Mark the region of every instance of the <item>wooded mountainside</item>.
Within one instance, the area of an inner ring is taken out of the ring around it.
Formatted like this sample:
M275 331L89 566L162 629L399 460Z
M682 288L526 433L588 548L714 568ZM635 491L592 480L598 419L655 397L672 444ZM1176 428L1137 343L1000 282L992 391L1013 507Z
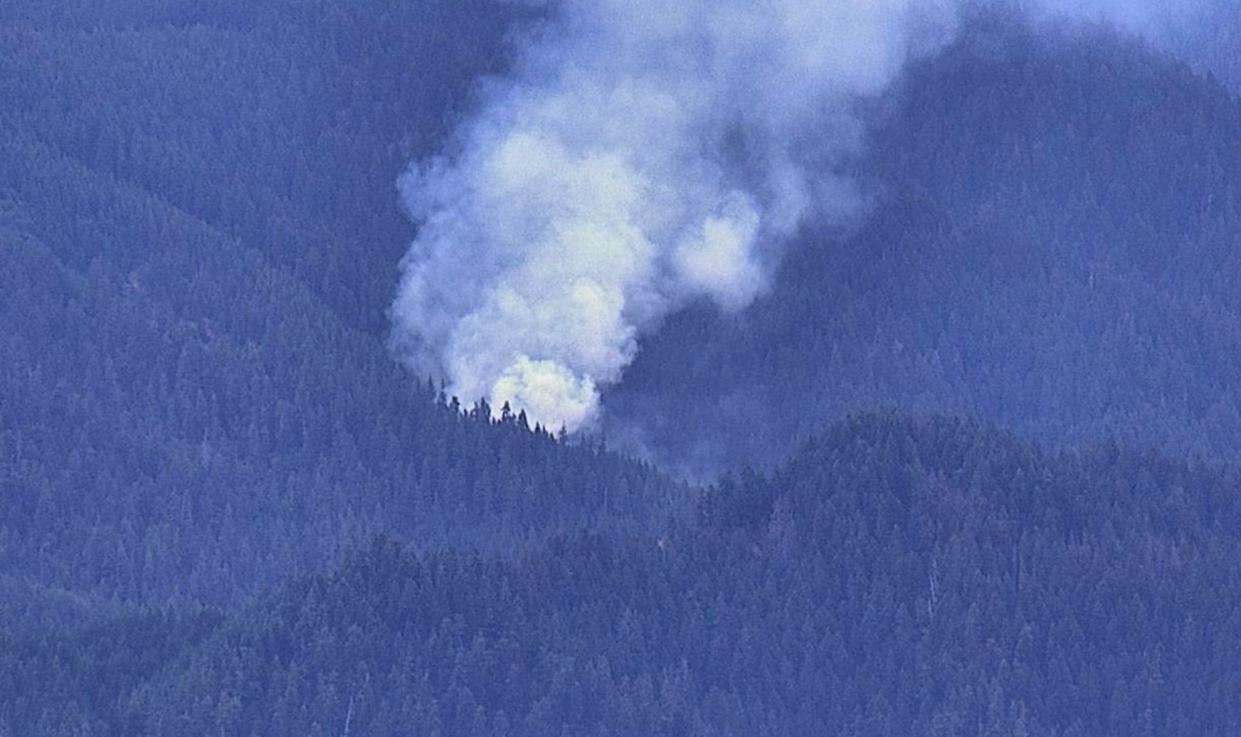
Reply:
M854 229L807 226L790 249L771 293L737 316L698 305L668 320L606 400L607 420L599 436L565 438L510 412L501 418L398 366L385 342L398 262L415 232L394 184L413 158L430 155L475 100L480 77L505 70L515 24L540 12L530 4L468 0L3 0L0 16L0 737L59 735L883 735L1226 736L1241 734L1241 371L1241 13L1222 0L1159 45L1102 27L1034 31L1010 11L977 12L951 47L914 65L868 112L868 152L853 165L874 206Z
M964 37L943 55L917 66L876 113L874 140L864 167L874 191L875 213L855 234L808 233L791 253L771 295L737 317L722 317L709 307L686 312L646 344L623 384L609 397L619 436L638 427L637 439L668 461L708 472L739 457L766 464L785 454L792 438L813 436L825 418L884 405L982 418L1052 445L1098 442L1101 438L1235 459L1241 428L1241 377L1235 357L1241 349L1241 261L1236 236L1241 226L1241 103L1230 89L1110 32L1047 36L1001 20ZM686 418L709 432L681 433Z
M144 611L63 635L46 633L6 647L0 670L14 734L328 734L553 735L806 735L1230 735L1240 726L1241 582L1237 470L1116 450L1048 456L1011 437L953 421L868 416L837 425L772 478L741 477L704 495L695 518L662 536L571 533L521 555L495 557L459 551L408 554L392 541L376 541L333 573L304 577L232 615Z
M0 115L0 310L4 316L0 371L0 572L83 593L141 601L184 600L228 605L297 571L316 570L381 530L408 540L444 540L457 528L499 526L514 540L600 514L631 515L637 499L669 497L672 485L635 463L589 449L557 447L549 436L491 428L484 413L465 418L432 389L394 364L383 343L383 309L408 227L398 209L394 183L404 158L399 134L431 136L487 60L475 48L499 47L500 27L471 21L472 8L454 2L430 6L397 3L363 9L308 3L290 17L277 7L218 25L174 24L155 13L152 27L5 24L0 50L8 101ZM469 30L439 39L448 26Z

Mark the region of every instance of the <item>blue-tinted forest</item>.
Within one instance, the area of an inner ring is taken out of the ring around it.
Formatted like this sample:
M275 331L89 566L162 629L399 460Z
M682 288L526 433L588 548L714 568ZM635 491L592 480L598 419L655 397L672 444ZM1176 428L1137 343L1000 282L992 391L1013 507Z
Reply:
M849 165L870 204L848 227L804 224L769 292L737 315L694 304L647 337L623 381L607 393L600 432L571 437L445 391L392 358L387 311L415 224L401 208L395 182L412 160L432 154L476 104L483 80L508 68L519 30L539 26L539 6L483 0L4 0L0 5L0 737L59 735L566 735L1217 736L1241 734L1241 69L1241 18L1228 3L1201 3L1203 17L1148 40L1102 24L1037 29L1008 6L974 8L953 44L913 64L864 110L867 146Z
M1054 447L1114 438L1129 444L1234 457L1241 432L1241 376L1235 356L1241 344L1237 232L1241 231L1241 108L1233 88L1106 30L1043 35L998 19L986 19L939 57L917 65L874 113L873 144L859 167L871 185L873 216L851 233L808 230L790 254L771 294L740 316L724 316L709 307L686 311L647 343L623 385L611 395L617 433L694 472L737 462L770 463L787 453L790 438L811 438L826 417L882 406L955 414L987 420ZM690 435L679 431L688 416L711 432ZM703 386L722 401L702 402Z

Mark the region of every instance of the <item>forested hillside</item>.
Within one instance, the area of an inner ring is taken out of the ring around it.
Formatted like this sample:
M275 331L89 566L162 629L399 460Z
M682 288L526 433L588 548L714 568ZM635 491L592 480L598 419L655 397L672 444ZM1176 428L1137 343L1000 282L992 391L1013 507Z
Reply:
M1048 456L1011 437L953 421L870 416L837 425L771 479L745 478L725 483L703 499L698 520L664 537L569 535L514 559L456 552L415 555L379 540L335 573L305 578L232 617L147 615L10 650L0 665L0 688L16 695L8 712L14 734L35 723L41 735L90 729L92 734L401 735L411 730L430 735L911 735L1221 736L1241 728L1237 663L1241 655L1241 541L1237 470L1118 451Z
M472 79L502 59L504 16L459 3L329 3L125 5L5 3L0 21L0 318L0 575L49 587L134 601L232 602L298 571L316 570L350 546L383 529L403 540L445 541L459 529L485 527L510 543L567 522L647 514L679 493L650 470L586 446L569 449L522 428L520 417L493 428L486 411L465 417L434 389L396 367L383 342L384 308L410 227L398 207L394 183L412 150L427 147L457 106L467 104Z
M734 314L696 303L644 338L597 431L567 435L403 369L388 342L400 260L419 229L396 189L409 164L442 151L526 34L546 32L547 3L495 0L0 0L0 737L189 735L708 736L1221 737L1241 734L1241 367L1241 18L1230 0L1202 0L1183 22L1145 40L1101 24L1028 25L1015 2L972 2L954 43L918 58L883 95L857 103L865 144L842 165L870 204L848 227L805 222L763 298Z
M1241 14L1229 0L1202 0L1194 4L1194 12L1177 14L1177 20L1170 29L1165 29L1160 35L1163 46L1201 70L1216 77L1229 86L1236 93L1241 93L1241 55L1236 51L1241 45Z
M798 437L808 437L829 417L878 405L941 411L987 419L1051 444L1094 442L1103 437L1234 458L1241 429L1241 377L1235 357L1241 348L1238 237L1241 228L1241 102L1223 86L1108 29L1039 35L1001 15L978 22L946 53L917 67L877 111L870 157L860 169L871 178L874 214L855 234L809 232L791 252L771 294L741 316L721 316L706 307L680 315L647 343L623 385L610 396L616 430L665 461L708 473L740 458L762 463L781 456ZM681 433L687 417L710 433Z

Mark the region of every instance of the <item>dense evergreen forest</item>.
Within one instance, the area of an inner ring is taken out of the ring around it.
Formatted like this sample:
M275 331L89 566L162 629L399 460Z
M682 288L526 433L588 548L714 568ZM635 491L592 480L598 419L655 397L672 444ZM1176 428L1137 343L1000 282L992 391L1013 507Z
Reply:
M560 448L547 433L525 433L517 416L496 432L484 411L464 416L432 387L398 369L383 344L383 308L408 226L398 208L394 183L415 135L431 136L488 61L476 48L499 47L500 24L466 23L478 10L452 1L432 6L396 2L360 9L325 2L258 10L240 2L216 25L199 24L197 2L148 16L143 2L127 13L30 4L50 21L7 20L1 31L6 104L0 112L0 310L4 317L0 390L0 573L107 599L229 603L299 570L314 570L380 529L410 540L444 539L455 528L494 527L513 539L547 534L549 524L632 514L639 498L668 499L676 493L648 469L589 447ZM449 26L470 30L438 38Z
M415 232L394 184L412 159L435 152L491 74L504 72L518 30L538 26L539 4L471 0L2 0L0 21L0 737L59 735L635 735L1216 736L1241 734L1241 294L1241 15L1225 0L1204 1L1182 25L1144 41L1108 26L1034 29L1011 9L977 12L950 47L915 64L867 111L867 152L852 164L872 206L850 228L805 226L768 294L738 315L694 305L644 341L637 362L609 396L601 434L569 438L403 370L386 345L397 264Z
M7 646L0 673L15 734L262 734L599 735L1231 735L1241 726L1241 568L1241 502L1237 470L1115 449L1049 456L1012 437L953 421L868 416L834 426L770 479L743 475L702 497L695 516L662 536L571 533L516 557L454 551L408 554L392 541L377 540L334 572L304 577L232 615L145 611L61 636L47 634Z

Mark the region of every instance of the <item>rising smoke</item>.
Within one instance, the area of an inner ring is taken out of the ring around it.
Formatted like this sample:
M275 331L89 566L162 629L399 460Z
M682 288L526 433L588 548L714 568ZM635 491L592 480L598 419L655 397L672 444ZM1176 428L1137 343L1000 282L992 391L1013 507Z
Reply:
M401 264L403 279L392 310L395 347L414 369L444 378L451 392L466 401L487 397L495 409L508 402L548 428L578 430L595 422L600 389L619 380L637 350L637 338L691 300L708 298L725 310L741 310L765 290L783 244L804 219L840 220L856 213L863 201L840 165L859 151L864 137L856 103L883 92L911 57L935 51L952 38L962 3L943 0L564 0L545 7L548 21L527 43L507 80L492 84L475 116L458 131L447 153L416 165L401 183L406 203L421 230ZM1140 17L1148 4L1095 0L1080 5L1087 13L1122 12Z

